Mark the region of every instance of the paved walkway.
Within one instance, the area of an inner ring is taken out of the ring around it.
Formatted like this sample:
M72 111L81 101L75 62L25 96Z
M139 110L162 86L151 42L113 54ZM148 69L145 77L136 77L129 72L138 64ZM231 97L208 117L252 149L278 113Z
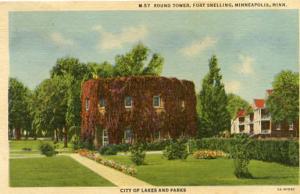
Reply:
M133 177L125 174L112 168L105 166L85 157L80 156L79 154L62 154L69 156L81 164L85 166L99 175L108 180L117 186L126 186L130 187L131 186L150 187L153 186L149 184Z

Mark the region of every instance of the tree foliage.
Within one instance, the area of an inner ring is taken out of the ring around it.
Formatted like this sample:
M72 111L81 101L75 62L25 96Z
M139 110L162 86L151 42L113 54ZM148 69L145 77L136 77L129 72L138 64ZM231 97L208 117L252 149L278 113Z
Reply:
M9 128L10 130L15 129L17 134L17 139L21 138L20 137L21 129L22 129L29 132L31 128L31 121L29 102L30 96L31 94L29 89L21 82L15 78L10 78L9 81L9 96L8 100L9 112Z
M234 173L237 178L252 178L252 176L248 169L248 166L250 162L251 156L250 152L251 148L252 141L248 136L247 134L236 134L234 138L235 142L232 146L230 150L230 154L233 159L234 163L234 169L235 167Z
M83 63L80 62L79 59L72 57L65 57L57 59L56 63L51 70L50 73L51 78L55 76L61 76L72 75L72 77L74 77L79 80L81 80L88 74L88 70L87 66Z
M269 111L272 117L273 122L277 123L284 122L292 123L299 118L299 72L293 72L289 70L285 70L276 75L272 84L273 88L273 92L272 93L267 100L266 104Z
M164 61L163 57L156 53L153 54L151 58L149 63L146 65L147 60L149 56L150 51L149 48L140 43L139 43L131 50L127 53L123 55L117 55L115 58L114 76L124 76L145 75L159 75L161 74Z
M230 115L227 109L228 102L226 93L225 92L224 85L222 82L222 77L216 56L212 56L209 62L209 71L202 81L202 87L199 98L200 102L199 104L200 106L199 111L200 109L200 128L199 135L202 137L209 136L213 136L218 134L230 128Z
M108 62L104 61L106 62L104 62L100 64L94 62L90 63L87 64L88 72L89 70L88 78L105 78L112 77L113 75L114 69L113 65Z
M245 100L239 96L235 94L231 93L227 95L228 102L227 109L230 114L231 119L235 119L236 115L239 110L245 110L247 114L248 113L252 112L253 110L249 103Z
M68 89L66 83L65 85L66 80L62 80L57 76L52 77L54 78L44 80L40 85L36 88L34 96L34 107L35 107L33 115L34 115L34 127L37 131L38 135L39 134L45 133L49 135L53 135L55 129L63 129L66 125L65 119L67 107L67 97L66 99Z

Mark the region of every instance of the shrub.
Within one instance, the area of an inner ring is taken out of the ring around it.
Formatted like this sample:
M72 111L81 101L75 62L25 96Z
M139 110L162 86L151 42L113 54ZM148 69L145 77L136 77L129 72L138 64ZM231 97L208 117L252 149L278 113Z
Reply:
M103 146L99 149L99 153L102 155L116 155L118 151L118 149L117 145L105 145L107 146Z
M82 149L83 148L90 150L95 150L95 147L92 139L91 138L87 138L85 139L81 142L80 143L79 145L82 145Z
M165 139L167 140L158 140L151 142L146 143L146 144L145 147L146 145L145 149L151 151L164 150L166 146L170 144L171 140L169 139Z
M72 144L73 151L74 150L82 149L83 147L83 143L77 135L74 135L71 140Z
M168 139L166 140L161 140L150 142L144 143L143 145L144 149L149 151L164 150L167 145L172 141ZM113 146L116 151L117 149L117 152L128 152L131 145L132 144L124 143L122 144L114 144ZM81 147L78 149L82 148L84 147Z
M115 145L115 149L119 152L128 152L129 150L130 144L126 143L122 144L117 144Z
M58 153L55 151L54 145L53 147L50 143L42 143L39 148L39 149L41 152L41 154L46 155L44 156L50 157Z
M299 165L299 143L294 141L290 141L289 144L289 150L288 155L289 159L288 162L290 165L297 166Z
M163 153L163 154L168 160L181 159L186 159L188 155L188 153L186 149L186 141L181 139L177 140L175 140L171 141L169 145L167 145Z
M145 146L141 144L135 144L130 147L131 157L132 163L133 161L136 165L140 165L144 164L144 162L146 154L144 151L144 148Z
M215 159L219 157L225 157L226 155L225 153L221 151L207 150L199 150L193 153L193 157L197 159Z
M250 153L249 151L251 147L251 141L247 134L241 134L239 135L237 135L233 138L236 140L234 145L231 148L230 153L232 157L234 160L234 169L235 167L234 173L237 178L252 178L252 176L247 167L250 162Z

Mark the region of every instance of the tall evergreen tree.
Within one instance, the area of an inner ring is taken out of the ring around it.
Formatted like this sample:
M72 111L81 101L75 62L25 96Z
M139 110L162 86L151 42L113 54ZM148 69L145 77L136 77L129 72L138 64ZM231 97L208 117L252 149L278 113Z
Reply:
M216 135L226 130L230 130L230 115L227 109L228 99L227 101L227 96L225 92L224 85L222 82L222 77L216 56L212 56L209 62L209 71L202 81L202 90L200 91L200 95L199 99L200 101L199 106L202 106L198 109L202 111L200 111L200 120L199 137L207 137Z

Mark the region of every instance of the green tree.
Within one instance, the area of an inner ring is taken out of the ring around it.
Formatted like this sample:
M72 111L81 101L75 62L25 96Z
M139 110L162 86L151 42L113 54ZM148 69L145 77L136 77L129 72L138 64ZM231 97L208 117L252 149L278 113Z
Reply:
M146 63L149 56L150 50L145 46L141 43L140 43L135 46L134 46L132 50L127 53L123 55L118 55L115 57L114 76L123 76L144 75L159 75L161 74L164 61L163 57L156 53L153 54L150 60L146 66L145 62Z
M218 66L218 62L216 56L212 56L209 62L209 71L202 81L202 88L200 92L199 102L200 108L200 121L199 136L203 137L212 136L219 134L219 133L230 129L230 115L227 109L227 96L225 92L224 85L222 82L222 76L220 73L220 69Z
M105 61L106 62L100 63L102 64L94 63L88 63L87 66L89 73L88 72L88 77L89 79L94 78L106 78L111 77L113 76L114 68L111 64Z
M30 109L29 105L30 91L24 84L15 78L10 78L9 81L9 92L8 96L9 116L9 129L11 130L15 129L16 137L18 141L21 137L21 130L23 130L29 132L31 129L31 124Z
M299 72L293 72L289 70L284 70L275 76L274 80L272 84L273 88L273 92L272 93L267 100L266 105L271 115L273 122L277 123L286 122L291 123L299 119Z
M235 119L237 112L242 109L246 111L246 113L249 113L253 111L253 110L249 103L245 100L239 96L235 94L231 93L227 95L228 102L227 109L230 114L231 118L231 119Z
M36 130L38 134L45 133L54 137L55 136L58 141L58 134L66 127L66 123L67 101L67 94L68 88L66 82L66 80L62 79L59 76L55 76L50 79L44 80L36 89L33 97L35 101L33 105L35 106L34 113L33 112L34 120L33 125Z
M74 77L78 80L82 80L88 73L89 71L86 65L85 64L80 62L79 59L72 57L65 57L57 59L56 63L53 67L50 72L51 77L58 76L72 75Z
M75 130L68 130L71 128L76 128L80 126L81 120L81 98L80 100L81 92L81 84L84 80L92 78L93 71L99 69L96 64L87 66L79 61L79 59L71 57L64 57L66 58L61 58L57 60L56 65L52 68L51 73L51 78L56 77L59 79L64 80L63 82L66 89L66 94L64 97L63 102L66 102L66 106L65 121L65 125L63 129L64 143L64 147L67 147L68 135L75 135L70 133ZM106 64L101 64L103 65L99 67L106 67Z

